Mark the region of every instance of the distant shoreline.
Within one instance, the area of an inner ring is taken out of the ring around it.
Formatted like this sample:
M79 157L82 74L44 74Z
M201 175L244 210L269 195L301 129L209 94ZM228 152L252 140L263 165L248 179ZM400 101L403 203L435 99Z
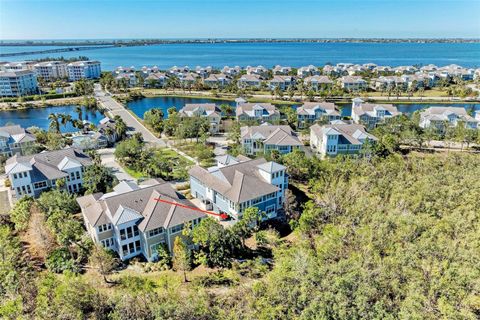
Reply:
M86 40L0 40L0 47L5 46L79 46L87 45L92 46L99 45L103 46L107 45L116 46L136 46L166 44L201 44L224 43L480 43L480 38L296 38L286 39L278 38L222 39L213 38L211 39L126 39L94 40L96 39Z

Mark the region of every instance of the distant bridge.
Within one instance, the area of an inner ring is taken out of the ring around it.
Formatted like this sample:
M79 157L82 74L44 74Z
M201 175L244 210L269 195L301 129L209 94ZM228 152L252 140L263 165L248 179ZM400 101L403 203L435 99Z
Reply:
M22 56L26 55L43 54L57 53L66 52L74 52L78 51L91 50L116 47L114 46L116 45L104 45L100 46L92 46L70 47L66 48L50 49L45 50L29 51L20 52L6 53L2 53L1 52L0 57L5 57Z

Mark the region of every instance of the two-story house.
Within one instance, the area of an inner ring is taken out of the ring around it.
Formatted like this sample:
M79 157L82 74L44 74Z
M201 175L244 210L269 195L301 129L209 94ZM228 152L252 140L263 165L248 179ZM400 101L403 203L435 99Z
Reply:
M344 76L339 79L339 80L341 88L345 90L350 92L355 91L360 91L368 89L368 82L359 76Z
M247 75L242 75L238 80L236 85L240 88L260 88L262 83L262 79L259 75L253 74L245 74Z
M262 123L265 122L269 122L276 121L280 120L280 112L276 109L274 105L267 103L242 103L237 105L236 112L237 119L240 121L256 120Z
M6 157L10 157L16 154L23 155L26 151L30 150L33 146L36 140L35 136L24 129L18 125L8 126L0 127L0 155Z
M313 90L316 91L323 89L331 89L333 86L333 81L328 78L330 77L326 76L314 75L316 76L311 76L307 77L304 79L304 83L307 87L308 88Z
M319 69L316 67L312 65L308 65L310 66L305 66L298 68L297 72L297 76L303 78L309 76L319 75L320 73Z
M199 199L207 209L221 214L225 214L234 221L241 219L244 210L250 207L256 207L261 211L265 212L268 219L277 217L285 202L285 191L288 187L288 177L285 167L275 162L268 162L262 158L252 160L246 157L240 156L228 163L217 163L216 167L204 168L196 165L189 170L191 193L193 197Z
M210 74L208 77L203 80L204 85L209 88L223 88L228 85L231 81L231 80L227 75L223 74Z
M241 144L247 155L254 155L260 152L264 153L268 153L276 149L280 154L286 154L291 152L295 149L301 148L303 144L299 139L294 131L287 125L272 125L268 123L265 123L259 126L247 126L241 127Z
M206 117L210 124L210 133L214 134L219 132L220 125L221 119L221 111L216 104L212 103L200 103L196 104L187 104L181 109L180 109L178 113L180 117Z
M354 155L359 154L366 142L375 143L378 139L374 136L368 133L363 125L355 124L331 124L322 126L315 124L310 127L310 145L313 151L321 156L321 157L330 156L334 157L340 154L345 155Z
M157 252L160 245L166 245L171 253L173 249L174 239L181 234L185 224L189 223L191 227L199 223L205 216L200 210L196 210L193 204L173 189L171 185L159 179L146 180L140 185L124 181L117 185L112 192L104 194L100 193L92 194L77 198L87 231L94 242L99 244L118 253L121 260L126 260L142 254L149 261L155 261L158 256Z
M361 98L354 98L352 104L352 118L356 123L365 125L369 129L373 128L379 124L401 114L396 107L391 104L375 104L365 103Z
M289 76L281 75L274 75L272 79L268 81L270 89L274 89L278 88L283 91L287 89L288 87L293 86L295 82L293 77Z
M468 129L476 129L480 128L480 121L469 115L464 108L458 107L429 107L420 113L420 121L419 126L423 128L435 127L439 132L444 132L447 127L455 127L461 123Z
M5 171L10 181L17 198L27 195L37 197L43 190L51 188L56 188L56 181L63 178L65 182L65 189L72 193L76 193L82 190L83 182L83 175L86 168L92 164L91 160L83 151L73 148L44 152L29 156L13 156L6 161Z
M329 122L341 119L341 115L339 111L333 103L323 102L305 102L304 104L296 109L297 114L298 128L304 128L315 122L324 120Z

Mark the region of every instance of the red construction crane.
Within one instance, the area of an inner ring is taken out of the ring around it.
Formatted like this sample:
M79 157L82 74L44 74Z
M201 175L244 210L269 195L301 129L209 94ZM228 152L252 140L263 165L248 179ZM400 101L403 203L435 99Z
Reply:
M214 216L219 217L223 220L228 219L229 216L225 213L217 213L205 210L200 209L196 207L188 206L177 202L171 201L166 200L158 198L153 199L158 202L160 202L188 209L201 212L210 215Z

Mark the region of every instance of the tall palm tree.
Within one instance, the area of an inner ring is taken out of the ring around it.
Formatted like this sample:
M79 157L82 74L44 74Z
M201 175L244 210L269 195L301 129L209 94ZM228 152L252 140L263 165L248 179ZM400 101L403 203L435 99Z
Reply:
M78 120L81 121L83 120L83 110L82 106L78 105L76 106L75 107L75 111L78 115Z
M60 131L60 124L58 115L54 113L51 113L48 117L49 122L50 120L49 129L50 130L57 133L61 132Z
M67 124L72 121L72 116L68 114L59 114L58 117L60 119L60 123L66 128Z

